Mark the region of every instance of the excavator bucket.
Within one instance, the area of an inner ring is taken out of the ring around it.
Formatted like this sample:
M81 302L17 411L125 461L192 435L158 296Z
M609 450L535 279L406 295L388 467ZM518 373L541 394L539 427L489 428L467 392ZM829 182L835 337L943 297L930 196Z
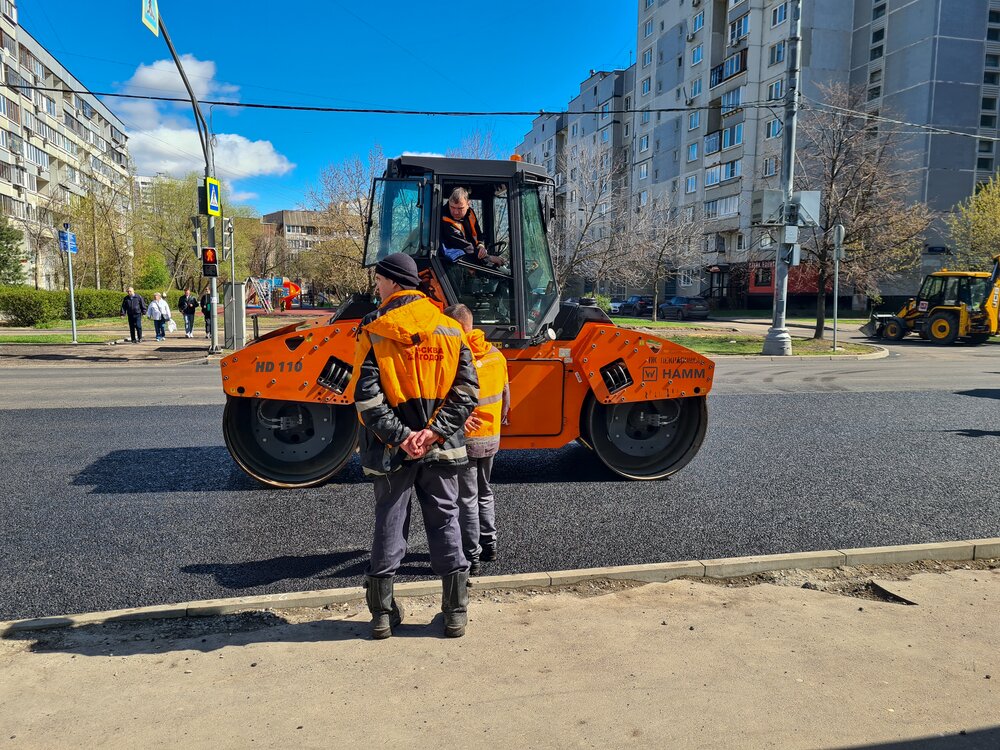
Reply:
M880 321L873 317L870 321L859 329L863 335L869 338L879 338L878 331L880 325Z

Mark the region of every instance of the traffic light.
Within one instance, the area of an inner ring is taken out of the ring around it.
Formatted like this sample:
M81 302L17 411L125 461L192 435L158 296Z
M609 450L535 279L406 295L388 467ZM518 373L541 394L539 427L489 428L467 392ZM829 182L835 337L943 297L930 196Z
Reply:
M202 250L202 260L203 266L202 275L205 277L218 277L218 260L216 248L210 247L204 247Z

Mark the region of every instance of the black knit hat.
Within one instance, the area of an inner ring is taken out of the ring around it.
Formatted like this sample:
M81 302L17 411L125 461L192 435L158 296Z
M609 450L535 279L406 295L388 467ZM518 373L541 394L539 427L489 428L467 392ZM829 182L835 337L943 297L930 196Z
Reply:
M403 253L393 253L379 261L376 265L375 269L378 274L397 283L405 289L413 289L419 286L420 280L415 262L410 256Z

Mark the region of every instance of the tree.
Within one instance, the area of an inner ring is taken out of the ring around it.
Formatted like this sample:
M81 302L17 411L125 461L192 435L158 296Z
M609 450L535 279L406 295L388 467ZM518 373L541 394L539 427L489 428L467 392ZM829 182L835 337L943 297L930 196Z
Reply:
M365 231L370 215L369 198L372 180L383 173L386 161L382 148L376 144L370 150L366 157L354 156L342 162L325 167L321 172L319 186L310 192L309 202L314 209L320 212L319 224L322 239L311 250L300 252L297 260L302 275L311 279L315 286L336 292L342 297L352 292L372 290L372 280L368 270L363 267Z
M803 230L799 235L804 259L816 268L818 278L814 339L824 339L827 288L832 278L834 254L833 227L838 223L844 225L846 258L841 263L842 280L866 295L878 296L882 282L919 264L924 234L933 219L927 205L911 199L915 189L914 174L903 155L901 135L879 126L864 115L864 93L836 85L822 88L822 104L804 111L798 132L796 190L821 190L822 202L817 227Z
M463 138L458 148L448 150L446 155L450 157L474 159L498 159L500 152L495 142L493 127L483 130L476 130Z
M0 284L13 285L19 285L25 282L24 270L22 266L27 259L21 245L24 233L11 226L6 216L0 216Z
M609 148L599 152L581 150L568 156L558 171L568 176L561 187L565 199L554 223L552 232L553 258L559 289L562 295L571 281L586 279L593 281L596 290L600 291L601 283L610 280L632 280L636 271L634 233L629 230L633 222L631 200L623 185L628 166L625 153L615 154Z
M956 265L961 268L980 269L988 267L993 257L1000 252L1000 179L995 175L972 196L957 206L952 214L946 220L955 245Z
M665 196L639 209L630 231L635 236L641 264L653 286L653 301L652 320L656 321L660 302L659 293L662 281L677 276L682 271L699 267L701 263L705 228L702 214L693 206L682 207L675 205Z

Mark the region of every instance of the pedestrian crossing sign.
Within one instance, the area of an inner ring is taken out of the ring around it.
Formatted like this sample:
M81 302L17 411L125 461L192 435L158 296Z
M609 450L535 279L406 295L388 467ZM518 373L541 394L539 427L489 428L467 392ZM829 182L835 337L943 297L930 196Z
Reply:
M211 216L221 216L220 185L219 181L215 179L206 177L205 180L205 186L207 198L207 213Z
M142 22L154 35L158 36L158 28L159 24L158 17L158 4L157 0L142 0Z

